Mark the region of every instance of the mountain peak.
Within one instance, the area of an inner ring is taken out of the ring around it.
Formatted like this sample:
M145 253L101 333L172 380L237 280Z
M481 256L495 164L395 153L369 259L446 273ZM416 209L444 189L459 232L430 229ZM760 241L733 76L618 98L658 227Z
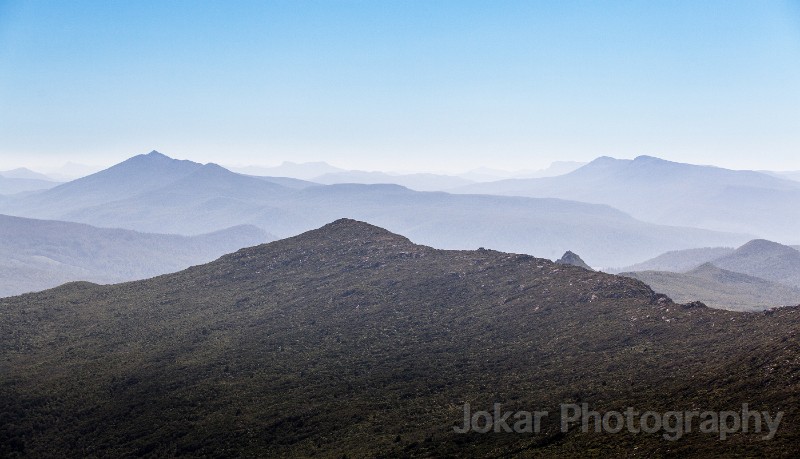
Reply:
M687 274L695 275L710 274L716 274L721 272L726 271L710 262L705 262L699 266L687 272Z
M791 247L783 245L779 243L763 239L754 239L741 246L736 250L739 254L773 252L783 252L794 255L793 251L796 250Z
M361 221L348 218L340 218L317 229L308 232L304 234L320 235L327 238L331 238L353 240L387 240L392 239L410 242L407 238L380 227Z
M562 257L554 263L565 265L571 265L580 267L588 270L592 270L592 268L582 260L580 256L568 250Z
M800 287L800 252L789 246L762 239L757 239L749 242L740 247L730 255L714 260L714 264L724 269L743 273L771 281L785 284L796 287Z
M622 160L609 156L600 156L591 161L590 164L594 163L597 164L614 163Z
M413 244L408 238L371 224L348 218L341 218L316 229L311 230L276 243L293 247L301 247L305 253L338 253L342 256L349 256L355 253L364 251L372 253L420 252L430 250L429 247Z
M155 150L152 150L151 152L144 154L140 154L132 157L118 164L143 163L164 162L170 161L171 162L178 162L179 160L174 159Z
M642 162L646 161L653 162L670 162L663 159L657 157L646 155L640 155L636 157L635 157L633 161L638 161Z
M203 165L187 160L174 159L155 151L149 153L136 155L108 168L48 190L46 197L51 206L57 200L61 212L72 209L128 198L149 190L160 188L167 184L172 183L190 174Z
M764 285L769 283L769 281L754 276L721 268L710 262L707 262L688 272L686 274L695 277L727 284L734 283L754 285Z
M197 167L202 165L193 161L175 159L156 150L153 150L148 153L136 155L112 167L134 163L135 164L166 164L170 163L176 165L180 164L187 165L192 165Z
M54 181L51 177L31 170L27 168L22 167L11 170L0 171L0 177L22 179L32 179L39 180Z

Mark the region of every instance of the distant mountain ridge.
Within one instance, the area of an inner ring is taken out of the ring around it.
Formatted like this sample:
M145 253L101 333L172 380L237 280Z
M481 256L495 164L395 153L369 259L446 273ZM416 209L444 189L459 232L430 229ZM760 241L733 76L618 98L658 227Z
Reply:
M740 311L755 311L783 306L800 304L800 289L740 273L722 269L710 263L706 263L686 273L678 273L662 271L647 271L627 272L619 274L643 281L657 292L666 294L676 301L683 302L701 301L710 307Z
M420 191L438 191L471 183L501 180L505 178L524 178L557 176L570 172L586 164L582 162L570 161L555 161L549 167L538 170L520 170L516 171L492 169L484 167L461 173L440 173L373 171L356 170L340 168L321 161L299 163L288 160L277 166L232 166L227 168L233 171L248 175L292 178L309 181L319 181L326 184L353 183L372 184L395 183Z
M711 248L704 248L688 249L668 252L646 261L622 268L610 270L610 272L653 271L667 271L679 273L684 273L714 260L733 253L737 249L728 247L715 247Z
M143 155L138 155L100 172L92 174L58 186L39 194L26 199L16 209L12 207L7 213L19 213L25 216L40 218L51 218L64 215L70 211L122 199L129 198L180 179L201 168L202 164L184 160L175 160L155 151Z
M27 192L45 190L56 186L60 183L47 179L30 178L16 177L10 177L4 176L0 172L0 195L10 195Z
M457 175L463 178L476 182L491 182L505 179L516 178L535 178L559 176L573 171L587 164L586 162L570 161L555 161L546 168L537 170L526 170L516 171L495 169L483 167L465 172Z
M197 264L207 262L237 249L274 240L272 236L253 226L239 226L213 233L192 237L173 235L142 233L128 230L99 228L77 223L22 218L0 215L0 297L51 288L66 282L79 280L106 283L135 280L176 271Z
M796 181L800 181L800 171L759 171L761 172L772 175L777 177Z
M698 249L670 252L622 270L621 274L644 281L654 289L679 301L690 301L699 300L715 307L743 310L793 304L800 302L800 252L792 247L765 240L752 240L736 249L720 248Z
M765 240L753 240L742 246L732 253L712 261L714 265L726 269L747 274L780 283L800 288L800 251L788 246Z
M390 174L382 172L352 171L346 171L326 174L313 178L314 182L325 184L357 183L364 184L397 184L416 191L446 191L453 188L470 184L475 182L460 177L447 175L418 173L412 174Z
M639 219L654 223L696 227L755 235L759 237L790 243L800 242L800 183L753 171L736 171L715 167L677 163L649 156L640 156L632 160L623 160L606 157L601 157L578 169L562 176L536 179L515 179L471 185L459 188L457 192L557 198L611 205Z
M116 227L148 232L194 235L220 230L239 224L254 225L278 237L292 236L338 218L347 217L368 220L397 232L407 234L416 241L445 248L471 248L489 245L504 250L555 258L568 249L574 250L601 266L620 266L670 250L709 245L738 245L752 238L741 235L643 223L609 206L552 199L539 199L497 196L459 195L437 192L418 192L396 185L361 185L357 184L315 185L237 174L217 165L174 160L155 151L145 155L140 155L100 172L37 194L18 199L0 200L0 212L18 216L73 221L101 227Z
M0 177L13 178L20 179L39 180L46 181L55 182L58 180L54 180L50 177L44 174L39 173L26 168L16 168L16 169L4 171L0 171Z
M315 162L299 163L286 161L278 166L271 167L255 166L231 167L230 170L245 174L259 176L264 176L285 177L311 181L316 177L331 173L348 172L344 169L340 168L331 165L325 162Z

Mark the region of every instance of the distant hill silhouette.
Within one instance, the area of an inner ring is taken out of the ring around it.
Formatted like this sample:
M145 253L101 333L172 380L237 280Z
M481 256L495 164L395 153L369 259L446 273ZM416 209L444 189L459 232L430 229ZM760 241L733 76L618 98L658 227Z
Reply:
M279 237L295 235L341 217L348 217L371 221L382 226L408 235L418 242L445 248L471 248L489 246L504 250L555 258L568 249L573 250L600 266L622 266L672 250L701 246L738 245L748 240L748 236L644 223L608 206L559 200L495 196L456 195L437 192L418 192L396 185L366 185L350 184L308 186L237 174L216 165L174 160L156 152L129 159L111 168L32 196L0 202L0 212L19 216L74 221L101 227L118 227L148 232L192 235L215 231L239 224L251 224Z
M800 242L800 183L753 171L737 171L708 166L701 166L672 162L648 156L640 156L633 160L623 160L606 157L599 158L573 172L557 177L534 179L515 179L471 185L460 188L458 192L558 198L611 205L630 214L638 219L655 223L698 227L724 231L750 234L769 239L795 243Z
M777 171L779 172L771 171L760 171L780 178L798 181L800 181L800 171Z
M39 173L26 168L16 168L16 169L4 171L0 171L0 177L23 179L37 180L53 182L57 182L57 180L54 180L50 177L44 174Z
M622 274L642 280L656 290L680 301L700 300L711 306L729 309L746 310L792 304L800 302L800 252L792 247L765 240L752 240L736 249L718 248L687 250L666 253L653 259L624 269ZM684 269L698 264L702 264L689 270Z
M45 190L57 186L58 183L51 180L47 180L32 178L7 177L0 175L0 195L14 195L12 194L34 191Z
M652 271L666 271L680 273L686 272L706 263L730 254L734 252L735 248L721 247L715 247L713 248L704 248L688 249L668 252L646 261L623 268L611 270L609 272Z
M135 156L110 168L55 187L45 192L29 197L4 211L12 214L38 218L60 218L71 211L132 197L176 181L198 170L203 165L189 161L172 159L154 150L148 154Z
M87 225L67 222L38 220L0 215L0 297L51 288L69 281L79 280L108 283L140 279L183 269L189 266L210 261L228 252L274 239L258 228L251 226L238 226L210 234L192 237L172 235L141 233L129 230L96 228Z
M568 250L563 256L554 262L557 264L562 264L576 266L580 267L585 269L592 270L592 268L582 260L580 256Z
M389 174L382 172L352 171L346 171L326 174L311 179L315 182L323 184L357 183L364 184L397 184L418 191L444 191L475 182L460 177L447 175L418 173L412 174Z
M710 263L706 263L686 273L678 273L662 271L642 271L622 273L621 275L638 279L646 283L657 292L665 294L679 302L701 301L711 307L742 311L752 311L773 308L781 306L800 304L800 289L769 281L760 278L722 269Z
M361 222L342 220L286 240L243 249L210 263L152 279L110 286L76 283L39 293L0 300L0 455L38 457L403 457L495 457L508 454L554 457L589 455L660 457L792 457L800 437L800 408L793 395L799 393L800 308L786 308L759 314L745 314L674 303L636 280L554 263L545 259L488 250L446 251L413 244L407 238ZM579 426L561 433L559 405L583 403L601 413L633 407L636 411L739 410L744 402L754 411L785 412L776 437L763 441L763 433L738 433L721 442L715 434L692 433L668 443L661 434L580 432ZM462 424L464 402L476 410L538 410L550 412L537 434L457 434L452 428Z
M740 247L734 252L724 257L713 260L714 264L722 268L793 286L800 288L800 251L788 246L765 240L753 240Z
M481 168L458 174L424 173L400 173L380 171L349 170L336 167L324 162L315 162L297 163L287 161L278 166L270 167L253 166L229 167L232 171L249 175L300 179L325 184L357 183L364 184L398 184L417 191L441 191L478 182L498 180L511 177L548 177L568 173L586 164L581 162L563 161L555 161L547 168L538 170L505 171L486 168Z
M483 167L471 170L464 173L458 174L459 177L476 182L489 182L512 178L530 178L551 177L565 174L573 171L585 165L585 162L567 161L555 161L546 168L537 170L518 170L514 171L508 170L502 170Z
M300 163L285 161L281 165L272 167L252 166L230 168L234 171L245 174L259 176L284 177L299 179L308 181L325 174L343 172L347 170L332 166L325 162L312 162Z
M265 181L273 183L292 189L302 189L307 188L313 186L319 186L319 183L298 179L286 177L260 176L250 176L255 177Z

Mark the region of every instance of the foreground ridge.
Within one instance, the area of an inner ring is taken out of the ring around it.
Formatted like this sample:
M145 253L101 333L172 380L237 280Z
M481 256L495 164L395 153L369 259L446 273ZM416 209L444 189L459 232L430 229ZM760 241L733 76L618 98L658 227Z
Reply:
M348 456L490 456L498 451L528 451L534 455L555 456L596 449L624 455L634 445L642 454L659 455L668 449L676 454L785 454L798 438L796 405L788 395L798 391L798 308L784 308L756 315L709 309L698 304L678 305L636 280L554 263L537 257L486 250L436 250L364 222L342 219L295 237L244 249L207 264L152 279L109 286L75 283L39 293L0 300L0 394L5 420L0 427L0 454L36 457L74 455L338 457ZM491 409L498 402L508 409L559 412L560 404L586 404L598 412L627 408L660 411L740 409L743 402L757 410L786 412L781 429L771 442L749 435L732 435L724 442L706 435L688 434L675 444L659 435L583 433L577 428L563 433L557 415L546 418L536 435L457 433L467 403L475 410ZM732 338L748 336L747 348Z

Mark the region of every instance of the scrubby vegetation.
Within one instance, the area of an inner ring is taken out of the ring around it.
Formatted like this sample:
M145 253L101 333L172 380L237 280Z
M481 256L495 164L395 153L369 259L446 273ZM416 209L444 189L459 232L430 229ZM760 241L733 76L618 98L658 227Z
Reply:
M792 307L752 315L673 303L638 281L526 256L490 251L443 251L412 244L407 239L359 222L343 220L293 238L239 251L209 264L144 281L109 286L75 283L44 292L0 300L0 457L166 457L182 455L213 457L521 457L618 456L792 456L799 441L800 358L797 353L800 310ZM560 433L557 417L548 418L540 434L455 434L464 403L487 408L499 401L509 408L557 411L559 403L586 402L595 410L618 410L630 406L648 410L737 409L745 402L755 409L786 412L779 435L769 442L754 434L737 434L724 441L697 432L670 443L657 434Z

